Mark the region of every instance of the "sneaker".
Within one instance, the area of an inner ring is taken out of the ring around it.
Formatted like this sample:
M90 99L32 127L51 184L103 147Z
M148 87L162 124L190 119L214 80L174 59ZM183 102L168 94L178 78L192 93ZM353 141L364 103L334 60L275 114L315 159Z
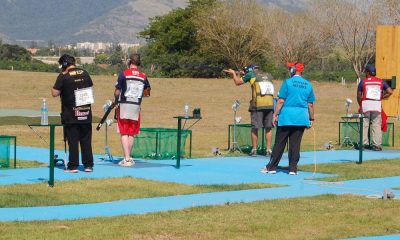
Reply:
M266 151L266 155L269 156L272 154L272 150L271 149L267 149Z
M91 167L86 167L84 170L84 172L90 173L88 172L93 172L93 168Z
M376 151L382 151L382 147L378 146L372 146L371 150Z
M78 170L76 169L65 169L64 172L69 173L78 173Z
M289 172L289 175L297 175L297 173L295 172Z
M364 150L368 150L372 149L370 145L366 144L364 144L363 147ZM359 145L356 144L354 147L356 150L359 150Z
M134 159L132 158L131 159L130 157L129 162L131 162L133 166L135 163Z
M264 167L259 171L262 173L268 173L269 172L267 168L265 167Z
M121 165L119 166L129 167L133 166L135 163L133 159L131 157L129 160L125 160L125 162Z
M252 149L250 153L249 152L249 156L256 157L257 155L257 149Z
M120 161L119 160L118 165L123 166L124 166L124 165L126 162L126 160L124 159Z
M267 172L269 173L267 174L276 174L277 173L276 170L272 170Z

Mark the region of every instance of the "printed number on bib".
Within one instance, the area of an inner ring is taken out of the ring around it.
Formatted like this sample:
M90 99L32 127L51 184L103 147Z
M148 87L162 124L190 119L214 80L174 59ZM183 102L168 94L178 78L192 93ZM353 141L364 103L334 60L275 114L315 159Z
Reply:
M94 103L94 98L93 91L92 87L87 87L89 88L78 89L74 91L75 95L75 103L77 107Z
M379 86L366 86L366 98L368 99L377 100L381 100L381 90Z

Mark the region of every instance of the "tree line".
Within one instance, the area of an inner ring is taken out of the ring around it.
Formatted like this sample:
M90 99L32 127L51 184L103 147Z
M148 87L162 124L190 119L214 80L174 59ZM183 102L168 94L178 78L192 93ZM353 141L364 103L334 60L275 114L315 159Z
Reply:
M139 37L146 38L147 45L135 50L142 54L142 62L146 72L153 77L224 77L222 69L229 67L238 69L255 62L265 71L272 73L275 78L285 78L287 73L284 64L290 61L303 61L306 65L306 77L310 79L335 81L343 77L354 80L362 76L363 65L375 62L376 27L380 24L400 24L400 0L310 0L304 8L293 13L280 8L264 6L254 0L189 0L187 7L174 10L165 15L151 18L148 26L139 33ZM2 44L0 40L0 68L8 69L12 66L19 70L46 71L58 71L56 65L48 66L33 59L28 51L15 45ZM94 74L112 74L124 68L127 56L117 43L110 52L97 54L93 63L82 66ZM53 46L43 52L50 54ZM79 57L77 51L69 54Z
M156 75L174 77L184 76L197 77L216 77L221 76L221 69L229 66L238 69L251 63L257 63L265 70L273 73L278 77L284 76L284 63L291 61L301 61L305 63L311 77L323 78L329 80L335 80L344 74L356 78L361 77L363 66L368 63L374 63L376 28L378 24L400 24L400 1L394 0L311 0L304 9L294 12L289 12L283 9L271 7L266 7L254 0L190 0L187 7L174 10L166 15L152 18L149 25L139 35L147 40L147 45L140 49L145 63L151 72Z
M50 72L57 72L58 70L57 65L52 65L44 64L43 62L36 60L32 58L31 53L24 48L17 45L3 44L0 38L0 69L24 70L27 71Z
M79 58L82 54L82 52L72 49L57 49L50 44L49 47L40 49L35 55L42 56L58 56L64 54L68 54L76 57L77 65L88 70L92 74L97 75L101 74L104 75L114 74L125 68L124 60L126 57L122 50L121 46L117 45L111 50L109 54L103 53L97 55L93 64L81 64ZM0 69L43 72L59 72L58 64L46 64L39 60L34 59L29 51L23 47L17 45L7 44L3 44L0 38ZM104 65L108 65L105 68Z

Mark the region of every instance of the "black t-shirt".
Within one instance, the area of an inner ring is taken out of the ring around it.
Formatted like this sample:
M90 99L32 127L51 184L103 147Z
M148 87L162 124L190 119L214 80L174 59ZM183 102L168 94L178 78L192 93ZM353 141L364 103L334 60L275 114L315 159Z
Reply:
M62 73L58 76L53 88L60 91L61 103L61 112L62 122L66 124L92 123L92 118L91 105L85 105L76 107L75 98L75 90L94 86L92 80L89 74L85 70L77 68L73 68L68 71L68 73L64 74Z

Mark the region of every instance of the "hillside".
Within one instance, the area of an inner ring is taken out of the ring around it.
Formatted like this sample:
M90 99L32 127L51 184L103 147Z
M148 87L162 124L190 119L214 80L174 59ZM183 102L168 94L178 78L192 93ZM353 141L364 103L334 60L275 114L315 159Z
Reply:
M187 0L115 0L111 1L107 0L71 0L67 1L57 0L1 0L2 6L0 9L0 38L7 40L24 40L27 42L34 40L42 44L46 45L49 40L58 43L71 43L87 41L120 42L135 42L137 33L142 30L149 23L149 18L160 15L163 15L174 9L187 6ZM301 8L306 0L257 0L261 3L268 6L277 6L292 11Z
M57 0L2 0L3 3L0 9L0 33L5 34L14 39L33 40L44 40L69 41L68 36L80 30L82 25L108 13L113 9L122 4L126 4L127 0L115 0L111 1L105 0L71 0L67 1Z
M149 21L149 18L154 16L163 15L178 7L184 7L186 3L186 0L155 1L143 0L136 0L115 8L106 14L82 26L81 30L74 34L74 38L83 39L86 41L90 41L92 39L96 39L99 41L126 42L131 42L136 40L136 34L145 28Z

